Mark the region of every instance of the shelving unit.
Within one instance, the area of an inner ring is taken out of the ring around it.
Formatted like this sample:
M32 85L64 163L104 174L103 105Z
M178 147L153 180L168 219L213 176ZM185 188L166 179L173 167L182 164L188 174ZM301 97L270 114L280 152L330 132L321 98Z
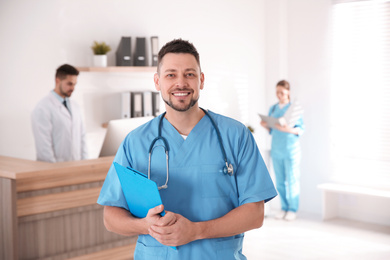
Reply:
M77 69L81 72L156 72L157 68L158 67L144 66L111 66L107 67L77 67Z
M157 66L110 66L106 67L84 66L75 67L80 71L76 93L73 97L83 108L86 130L89 155L92 158L98 158L107 129L107 125L110 120L121 119L121 93L135 91L155 91L153 77L157 70Z

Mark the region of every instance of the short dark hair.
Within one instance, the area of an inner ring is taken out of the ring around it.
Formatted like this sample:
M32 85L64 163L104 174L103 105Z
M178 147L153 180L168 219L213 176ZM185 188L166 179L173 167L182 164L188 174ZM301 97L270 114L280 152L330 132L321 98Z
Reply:
M158 66L157 70L158 72L163 58L166 54L171 53L183 53L190 54L194 56L200 68L200 57L198 52L194 45L188 41L180 39L175 39L165 44L160 50L158 54Z
M67 75L73 75L77 76L79 75L79 71L74 67L68 64L64 64L57 68L55 77L61 79L61 80L65 78L66 78Z

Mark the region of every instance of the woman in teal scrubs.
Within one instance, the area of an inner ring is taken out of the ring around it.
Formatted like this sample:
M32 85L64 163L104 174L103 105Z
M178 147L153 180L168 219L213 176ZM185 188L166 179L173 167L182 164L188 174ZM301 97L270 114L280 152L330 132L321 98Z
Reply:
M299 136L303 133L304 127L302 115L294 122L293 126L276 124L274 128L269 127L265 121L260 122L262 126L269 130L272 137L271 154L276 180L276 185L281 203L281 211L274 216L278 219L295 220L299 205L300 185L299 179L300 177L300 164L301 154L299 142ZM283 117L291 105L290 96L290 84L285 79L276 84L276 95L279 101L279 102L271 107L268 115L271 117L278 118Z

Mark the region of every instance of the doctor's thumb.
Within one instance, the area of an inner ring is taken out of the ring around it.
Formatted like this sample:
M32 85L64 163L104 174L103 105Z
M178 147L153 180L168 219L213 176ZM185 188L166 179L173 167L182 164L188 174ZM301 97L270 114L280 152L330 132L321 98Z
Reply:
M163 204L159 205L153 208L152 211L153 214L159 214L164 210L164 206L162 205Z
M160 214L164 209L164 205L162 204L158 206L157 207L157 208L159 211Z

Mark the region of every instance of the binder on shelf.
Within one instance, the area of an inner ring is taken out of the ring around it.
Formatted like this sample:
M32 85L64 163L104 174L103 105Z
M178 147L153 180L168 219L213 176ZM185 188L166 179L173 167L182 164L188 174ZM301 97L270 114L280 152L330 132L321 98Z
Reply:
M142 117L143 115L143 92L131 92L131 117Z
M160 93L158 92L152 92L152 115L156 117L160 114Z
M131 37L122 37L117 50L116 53L116 66L130 66L132 65L131 52Z
M151 39L151 46L152 66L157 66L158 64L158 53L159 49L158 44L158 37L156 36L152 36Z
M146 38L144 37L137 37L136 40L136 46L134 58L134 66L147 66L146 61Z
M131 118L131 101L130 92L123 92L121 95L121 118L125 119L130 118Z
M152 116L157 117L160 113L160 93L153 91L141 91L133 92L130 91L126 92L121 92L121 118L124 119L138 117L148 117Z
M152 98L152 92L150 91L145 91L143 94L143 116L151 116L153 115Z

